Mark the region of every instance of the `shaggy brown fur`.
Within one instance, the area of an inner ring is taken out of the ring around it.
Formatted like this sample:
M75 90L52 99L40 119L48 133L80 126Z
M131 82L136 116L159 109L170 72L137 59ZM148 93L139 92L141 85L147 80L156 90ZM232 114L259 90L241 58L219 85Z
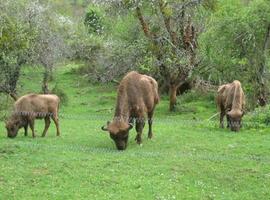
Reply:
M46 95L31 94L20 97L15 103L14 106L14 110L10 118L6 123L6 126L8 137L15 138L20 128L24 127L25 131L25 136L27 136L27 130L29 125L32 131L32 136L35 137L34 123L35 119L45 119L45 127L42 136L43 137L45 136L50 125L50 117L54 122L57 129L57 136L60 135L58 118L58 114L60 99L55 95Z
M102 126L102 130L108 131L110 134L110 136L114 141L118 150L122 150L126 149L127 145L129 130L133 127L132 122L136 119L136 129L137 133L136 140L139 145L142 141L141 136L145 123L145 113L147 113L148 117L149 130L148 134L148 138L152 138L152 119L154 111L156 105L159 101L158 89L158 85L156 81L151 77L144 75L142 75L134 71L132 71L125 76L120 83L118 89L118 93L116 106L114 118L112 122L108 122L106 128Z
M244 114L245 100L245 96L241 86L241 83L236 80L231 83L220 86L218 90L217 103L221 113L220 114L220 127L224 128L223 119L226 114L227 118L227 124L228 129L230 127L232 131L239 131L239 130L241 126L241 120Z

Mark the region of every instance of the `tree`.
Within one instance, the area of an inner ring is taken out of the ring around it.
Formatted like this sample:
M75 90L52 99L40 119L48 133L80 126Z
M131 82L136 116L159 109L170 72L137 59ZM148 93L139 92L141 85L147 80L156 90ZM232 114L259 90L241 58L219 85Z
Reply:
M17 91L16 91L18 79L19 79L21 68L24 63L26 63L26 55L29 48L29 41L27 35L25 26L15 11L20 9L21 4L16 4L16 6L11 5L15 2L10 1L8 2L4 2L0 1L1 6L0 9L0 70L0 92L5 93L11 96L15 101L17 98Z
M37 2L29 2L26 7L26 11L23 16L24 16L24 20L28 26L28 34L33 36L30 39L31 47L28 52L28 62L37 65L41 65L44 69L43 79L42 86L42 90L45 94L50 92L48 86L49 81L52 79L52 74L53 68L57 62L61 59L65 58L68 50L64 39L67 34L65 31L65 25L71 23L71 20L54 12L50 5L44 5Z
M208 74L210 74L209 78L218 83L229 82L237 79L241 81L249 95L248 96L254 106L258 101L258 104L263 106L268 102L269 90L268 76L269 72L269 63L267 63L267 57L269 57L269 44L270 6L266 0L258 0L244 3L240 0L236 1L225 1L219 3L219 9L215 12L211 16L205 32L201 35L200 40L201 52L205 59L204 65Z
M0 17L0 65L1 69L0 74L1 79L0 84L0 91L9 94L13 99L17 99L17 91L16 93L17 84L23 64L28 64L40 66L44 67L44 73L42 86L42 90L45 94L49 92L48 83L52 76L52 70L56 63L65 58L69 50L66 44L66 38L68 38L70 31L66 31L70 29L72 22L69 18L63 16L56 13L49 4L42 4L37 1L5 1L0 0L0 10L1 8Z
M168 2L164 0L160 0L156 1L138 1L134 3L133 1L125 1L126 6L133 8L140 23L142 31L149 42L149 49L154 57L155 61L154 66L156 66L154 70L159 74L158 79L162 88L169 88L170 104L170 109L172 112L175 108L177 91L179 87L187 82L192 75L193 69L198 65L197 52L197 47L198 27L193 23L194 11L196 7L200 4L200 1L192 0L194 1L172 1ZM142 7L146 8L143 12Z

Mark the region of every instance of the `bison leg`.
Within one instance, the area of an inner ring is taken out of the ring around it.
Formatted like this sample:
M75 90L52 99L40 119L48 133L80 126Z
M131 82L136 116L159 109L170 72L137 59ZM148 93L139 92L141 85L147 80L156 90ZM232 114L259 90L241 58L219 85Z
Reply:
M35 138L35 134L34 125L34 119L32 119L30 120L29 121L30 128L32 132L32 137Z
M242 124L242 120L240 120L240 127L241 129L243 125Z
M153 112L154 111L148 113L148 124L149 126L148 137L150 140L153 136L152 129L152 122Z
M50 117L46 116L48 117L45 117L45 127L43 132L42 137L45 137L47 132L50 125Z
M58 115L56 114L55 113L52 117L53 120L55 124L57 131L57 136L60 136L59 123Z
M220 116L220 128L224 128L224 120L225 112L223 111L221 111Z
M136 129L137 135L135 139L137 142L137 144L141 144L142 142L141 136L142 134L145 123L145 119L142 117L143 118L136 119Z
M135 118L131 117L129 120L129 124L133 124L132 125L134 124Z
M28 134L28 122L24 127L24 132L25 130L24 135L27 136Z
M226 119L227 117L227 128L230 128L231 127L231 123L230 118L227 114Z

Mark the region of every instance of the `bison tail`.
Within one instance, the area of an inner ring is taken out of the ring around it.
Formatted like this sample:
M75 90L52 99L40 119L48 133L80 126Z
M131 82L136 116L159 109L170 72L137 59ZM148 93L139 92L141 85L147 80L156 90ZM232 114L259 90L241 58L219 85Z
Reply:
M58 96L57 103L57 108L59 112L60 106L61 101L59 97Z
M155 104L158 104L160 102L160 98L158 94L156 94L154 100Z

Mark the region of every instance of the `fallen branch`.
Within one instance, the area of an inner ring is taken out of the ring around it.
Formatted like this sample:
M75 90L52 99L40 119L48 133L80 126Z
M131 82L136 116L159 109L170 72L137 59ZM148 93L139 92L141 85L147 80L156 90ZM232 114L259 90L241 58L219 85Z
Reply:
M207 121L209 121L215 117L219 114L221 113L219 112L215 114L210 117Z
M96 110L96 112L109 111L111 113L113 109L114 108L111 108L107 109L102 109Z
M113 79L112 82L117 84L121 83L117 80Z

